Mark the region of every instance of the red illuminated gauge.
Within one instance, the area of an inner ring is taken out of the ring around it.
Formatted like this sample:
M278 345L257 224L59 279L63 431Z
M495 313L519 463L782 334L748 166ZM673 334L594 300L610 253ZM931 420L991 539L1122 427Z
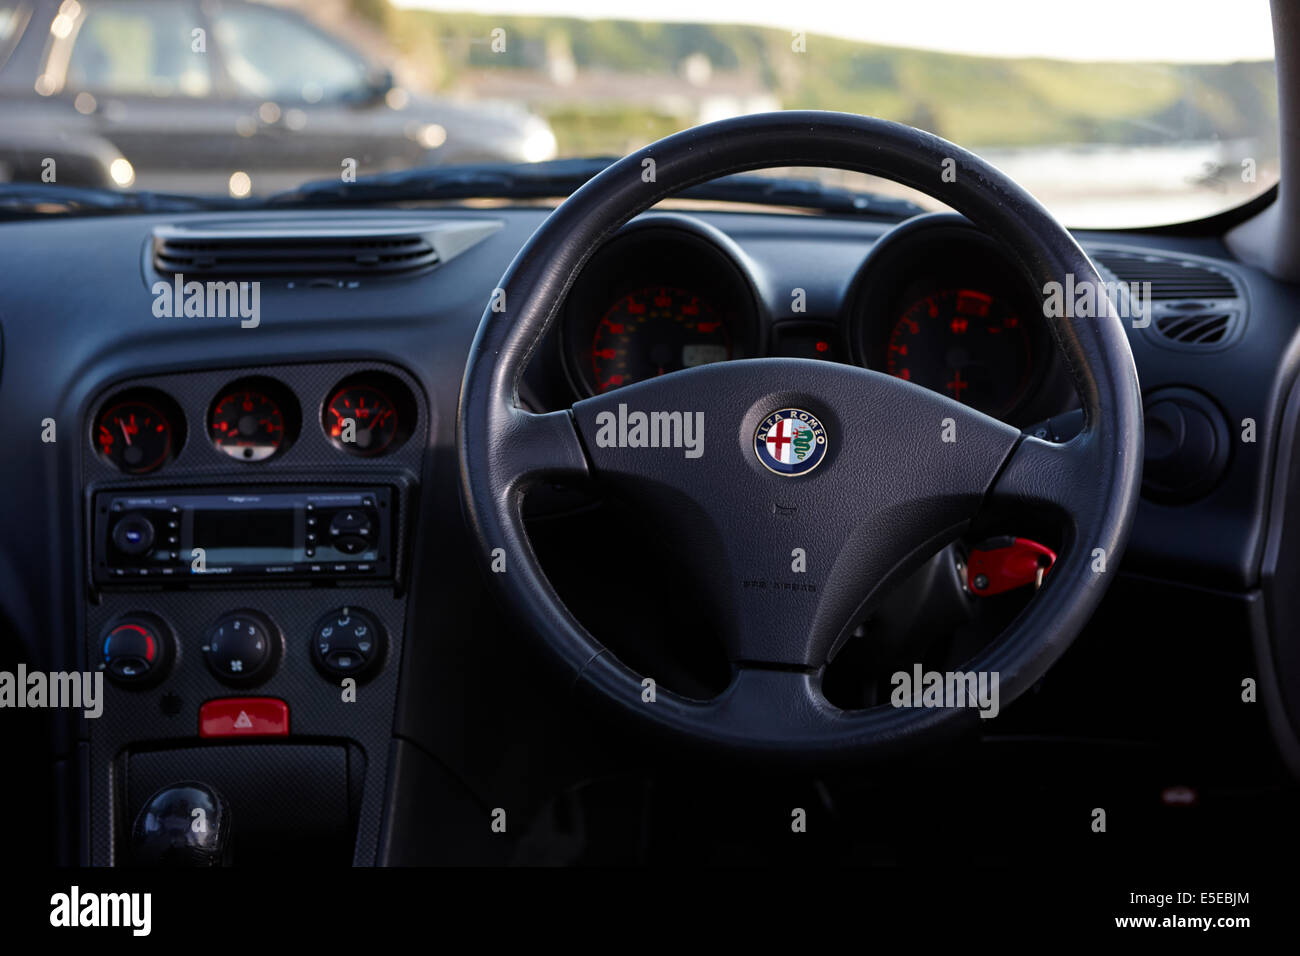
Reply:
M341 387L331 396L324 409L324 426L328 437L335 446L352 454L370 456L381 454L390 446L398 433L399 418L396 406L382 390L370 385L359 384Z
M886 369L889 373L941 393L988 414L998 416L1012 411L1023 399L1032 372L1030 337L1017 312L1006 302L976 289L949 289L934 292L909 304L895 325L889 338Z
M101 456L122 471L131 474L147 473L161 466L171 457L174 446L173 428L168 416L153 403L140 400L127 400L112 405L100 413L95 425L94 442Z
M640 380L699 365L728 360L732 357L731 335L727 325L710 304L688 291L673 288L649 287L629 294L616 301L598 323L593 339L591 354L595 389L602 392Z
M213 445L217 450L233 458L246 461L261 461L271 457L282 447L286 435L285 416L279 403L261 391L247 388L235 388L220 396L212 407L209 417L209 435Z

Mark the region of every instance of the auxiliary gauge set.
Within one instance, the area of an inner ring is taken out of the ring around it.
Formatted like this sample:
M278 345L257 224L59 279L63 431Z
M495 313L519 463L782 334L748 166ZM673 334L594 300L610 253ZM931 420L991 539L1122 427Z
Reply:
M303 435L302 405L291 389L272 377L252 376L230 381L209 402L203 430L208 445L222 456L250 464L267 462L284 454ZM380 457L398 448L414 430L415 404L406 386L393 376L382 373L362 373L342 380L320 398L318 426L324 438L338 451L358 457ZM156 472L177 456L186 442L186 416L174 398L157 389L140 388L118 392L103 403L92 424L91 441L100 458L125 474L140 475Z

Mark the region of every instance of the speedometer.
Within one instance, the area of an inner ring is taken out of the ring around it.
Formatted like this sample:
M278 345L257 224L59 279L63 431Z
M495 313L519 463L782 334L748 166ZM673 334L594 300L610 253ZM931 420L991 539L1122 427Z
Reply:
M732 356L731 330L710 302L686 290L667 287L647 287L622 296L608 310L596 325L591 347L593 379L597 391L602 392L640 380L695 366L729 360Z
M1024 399L1032 371L1030 335L1016 309L1006 300L973 287L936 290L906 305L890 332L885 368L889 373L941 393L988 414L1001 417L1011 411Z

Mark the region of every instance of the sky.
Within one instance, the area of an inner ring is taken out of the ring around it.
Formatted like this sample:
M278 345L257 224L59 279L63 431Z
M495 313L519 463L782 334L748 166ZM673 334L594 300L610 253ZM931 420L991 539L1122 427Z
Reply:
M537 0L391 0L396 6L491 14L545 15L675 22L735 22L803 31L880 44L992 56L1035 56L1080 60L1139 60L1209 62L1274 58L1268 0L1089 0L1078 4L1064 0L719 0Z

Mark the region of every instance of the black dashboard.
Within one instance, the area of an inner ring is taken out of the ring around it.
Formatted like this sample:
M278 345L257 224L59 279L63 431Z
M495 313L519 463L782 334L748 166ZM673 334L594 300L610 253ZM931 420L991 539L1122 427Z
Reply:
M363 864L406 859L395 833L418 811L394 797L396 775L417 777L448 806L489 809L528 748L490 687L469 676L481 661L526 676L534 665L488 600L464 533L456 482L454 410L471 339L501 275L546 209L441 210L96 217L0 225L0 400L12 425L4 463L0 574L6 630L30 661L51 670L104 669L110 680L102 718L71 717L56 729L63 783L83 824L59 851L68 862L118 863L128 821L160 781L202 774L244 807L259 806L245 840L257 859L257 834L295 834L312 861ZM635 219L587 263L521 384L521 400L539 412L696 364L775 355L860 364L940 391L1023 429L1052 429L1078 405L1054 344L1037 319L1042 300L992 242L953 215L926 216L901 224L763 213L657 211ZM1151 314L1126 324L1147 407L1147 481L1123 573L1217 595L1241 609L1267 652L1283 655L1267 609L1279 559L1290 462L1278 453L1300 353L1296 291L1230 261L1217 239L1173 235L1077 234L1108 280L1151 283ZM256 313L158 308L161 296L184 302L187 281L220 284L269 246ZM1275 732L1291 740L1300 712L1274 709ZM440 833L464 855L501 852Z

